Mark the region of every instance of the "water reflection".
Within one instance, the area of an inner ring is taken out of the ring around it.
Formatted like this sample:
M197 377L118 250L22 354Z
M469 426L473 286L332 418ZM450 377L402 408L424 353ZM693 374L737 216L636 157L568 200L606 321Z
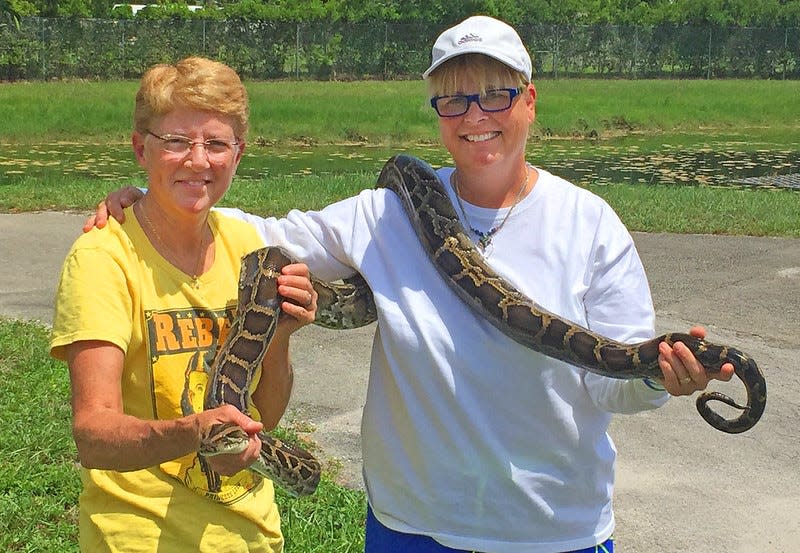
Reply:
M786 148L752 149L743 143L731 142L710 143L695 147L641 145L630 141L596 143L551 140L530 143L528 156L534 163L580 185L625 183L646 185L651 184L731 186L768 186L800 190L800 146L793 144ZM358 171L376 174L391 155L402 151L425 159L435 167L451 163L448 153L440 147L421 144L402 149L360 145L310 146L261 146L250 144L238 171L240 179L262 179L277 175L344 174ZM0 145L0 183L23 177L46 179L66 175L92 179L119 180L142 175L127 144L95 144L58 142L33 146Z

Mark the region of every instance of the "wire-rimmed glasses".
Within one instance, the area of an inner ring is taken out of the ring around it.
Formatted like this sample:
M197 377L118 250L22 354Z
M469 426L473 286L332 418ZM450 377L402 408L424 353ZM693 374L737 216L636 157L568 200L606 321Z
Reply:
M179 156L187 156L196 145L202 145L208 157L216 159L223 159L230 155L239 144L238 140L226 140L217 138L200 141L194 141L189 138L184 136L171 134L159 135L147 129L148 134L161 141L161 146L164 151Z

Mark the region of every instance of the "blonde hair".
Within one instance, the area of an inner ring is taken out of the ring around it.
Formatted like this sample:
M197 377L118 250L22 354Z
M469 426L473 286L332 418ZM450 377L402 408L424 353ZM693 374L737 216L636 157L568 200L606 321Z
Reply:
M499 61L482 54L470 53L457 56L445 62L434 70L426 79L428 90L431 96L439 96L467 92L463 88L463 84L466 80L478 84L478 90L468 92L485 93L488 89L509 87L513 88L526 86L529 82L524 75Z
M237 73L230 67L222 63L200 57L188 57L172 65L159 64L148 69L142 77L135 101L134 128L138 133L146 133L155 120L177 108L183 107L221 114L230 118L233 130L237 138L245 138L248 129L249 109L247 93Z

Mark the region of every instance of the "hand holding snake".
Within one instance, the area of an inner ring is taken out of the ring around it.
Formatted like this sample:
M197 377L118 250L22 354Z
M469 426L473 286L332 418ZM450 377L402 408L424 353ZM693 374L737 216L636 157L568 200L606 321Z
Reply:
M262 431L264 427L262 423L254 420L232 405L223 405L216 408L198 413L197 417L200 422L200 436L211 434L212 428L219 426L235 426L241 429L243 434L247 436L247 441L242 444L244 448L237 452L220 454L207 457L208 466L217 473L224 476L230 476L248 468L258 460L261 452L261 442L257 434Z
M720 368L719 373L709 374L697 360L691 350L680 341L672 346L663 341L659 346L659 365L664 376L659 380L667 392L674 396L682 396L691 395L698 391L705 390L711 380L730 381L734 374L734 366L730 363L724 363ZM704 328L699 326L695 326L690 329L689 334L700 339L704 339L706 332Z

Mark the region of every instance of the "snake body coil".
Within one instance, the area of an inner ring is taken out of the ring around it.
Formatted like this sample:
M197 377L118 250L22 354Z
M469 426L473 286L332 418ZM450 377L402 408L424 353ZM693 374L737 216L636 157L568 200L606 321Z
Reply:
M604 337L544 309L494 272L468 237L442 183L433 169L422 161L406 155L399 155L391 159L383 168L378 182L399 194L404 209L428 254L443 277L459 297L472 309L513 340L539 352L604 376L623 379L660 377L661 373L658 363L658 344L663 341L668 343L683 342L694 354L709 373L718 372L723 364L730 362L747 390L747 406L742 406L723 394L715 392L701 394L696 403L702 418L715 428L728 433L744 432L756 424L763 413L766 403L766 383L760 370L752 359L736 349L717 345L685 334L671 333L637 344L624 344ZM720 401L743 411L740 416L731 420L723 418L707 405L711 401Z

